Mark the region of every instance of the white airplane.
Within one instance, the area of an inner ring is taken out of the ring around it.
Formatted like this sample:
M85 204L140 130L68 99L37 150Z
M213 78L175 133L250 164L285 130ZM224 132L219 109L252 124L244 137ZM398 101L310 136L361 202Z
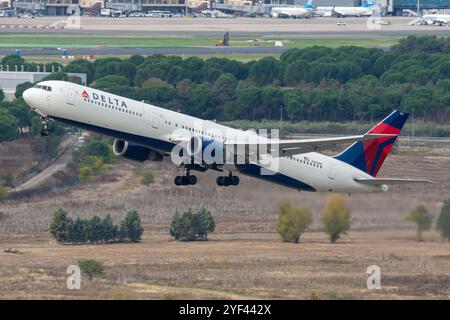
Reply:
M274 18L308 18L314 15L315 10L312 4L313 0L308 0L308 3L302 7L294 6L296 7L273 7L271 10L271 16Z
M424 25L432 25L445 26L449 24L450 22L450 14L428 14L422 15L412 10L407 9L403 11L410 13L418 18L414 20L409 23L411 25L419 24Z
M164 156L171 156L174 163L185 169L185 174L174 178L175 185L192 185L197 183L197 177L191 174L192 170L203 172L209 169L227 173L218 177L216 181L219 186L239 185L239 177L234 173L241 173L300 190L324 192L358 193L387 191L390 184L427 183L427 180L418 180L383 178L375 178L408 117L406 113L394 111L366 134L333 138L293 140L285 140L263 137L253 132L235 129L141 102L73 83L62 81L43 81L24 92L23 97L29 107L40 115L45 125L42 131L43 135L49 135L48 122L54 120L76 127L104 134L115 138L113 149L115 155L142 162L148 160L161 161ZM323 147L354 143L340 154L332 157L316 152Z
M353 16L354 17L359 17L370 16L374 13L375 7L375 0L367 0L362 6L358 7L339 7L335 6L331 7L317 7L316 9L319 14L325 16L349 17Z

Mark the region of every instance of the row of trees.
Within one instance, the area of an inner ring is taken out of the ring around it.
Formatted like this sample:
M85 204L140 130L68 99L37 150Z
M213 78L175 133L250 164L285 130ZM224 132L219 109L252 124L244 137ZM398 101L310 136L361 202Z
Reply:
M301 234L306 231L313 221L311 209L304 205L297 207L293 207L289 201L284 201L280 204L277 225L277 231L284 241L298 243L300 239ZM329 235L331 243L337 242L341 234L345 234L350 228L351 221L349 208L346 206L342 197L337 195L331 195L326 201L322 217L323 230ZM419 205L407 214L404 221L416 224L417 230L417 240L422 242L422 233L432 227L433 217L423 205ZM436 228L440 233L442 237L450 242L450 197L444 204L436 224Z
M301 234L306 231L313 221L311 209L304 205L297 207L293 207L289 201L283 201L280 205L276 229L284 241L299 243ZM322 216L323 230L329 235L331 244L335 242L340 238L341 234L345 234L350 228L350 210L346 205L342 197L335 195L331 195L326 201Z
M417 232L417 240L422 242L422 234L423 232L431 229L433 222L433 217L423 205L416 206L416 208L409 212L405 219L406 222L411 222L416 224ZM446 201L445 201L440 214L437 220L436 224L436 228L440 233L442 237L450 242L450 198Z
M223 58L202 59L197 57L184 59L180 57L156 55L146 57L135 55L127 59L111 58L97 59L94 63L84 60L76 60L62 67L62 71L50 75L48 79L60 79L76 82L80 80L66 76L69 71L87 73L89 84L93 87L138 100L142 100L168 108L204 118L224 120L243 119L253 120L270 119L279 119L282 107L285 118L295 121L300 120L341 121L380 118L394 108L401 108L427 120L444 121L449 119L450 93L450 58L447 53L449 38L426 37L408 37L387 52L375 48L341 47L335 49L324 47L313 47L302 49L291 49L284 52L279 59L268 57L246 63ZM27 64L15 56L7 56L1 60L3 64ZM33 84L23 84L18 91L19 98L24 88Z
M72 243L77 244L92 243L90 244L101 243L123 242L127 241L132 242L139 242L144 231L141 222L138 212L135 210L129 210L124 218L119 225L114 225L113 221L110 215L102 218L95 215L89 219L82 219L79 217L72 219L64 209L60 208L54 212L51 220L49 230L50 234L59 242L64 243Z

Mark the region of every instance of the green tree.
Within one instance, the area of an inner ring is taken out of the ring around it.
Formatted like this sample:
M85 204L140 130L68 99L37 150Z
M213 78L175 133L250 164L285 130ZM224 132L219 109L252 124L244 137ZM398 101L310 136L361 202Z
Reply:
M58 242L66 242L69 238L69 227L73 221L67 216L67 212L64 209L60 208L54 212L52 217L50 221L49 232Z
M207 237L209 233L214 231L215 227L215 223L210 211L208 210L206 206L202 206L196 214L195 213L193 224L194 222L195 230L196 234L200 240L207 240Z
M279 207L279 211L277 225L276 229L284 241L289 242L293 242L298 243L300 239L301 234L305 231L312 222L312 212L309 208L305 206L301 206L297 208L291 206L291 203L288 201L283 201Z
M436 226L442 237L446 239L450 242L450 197L449 199L445 201L440 214L437 221L437 225Z
M108 214L102 221L102 240L105 242L111 242L115 240L117 236L117 228L114 226L113 221L110 215Z
M64 67L62 71L68 73L86 73L87 75L87 80L88 84L95 80L95 70L94 65L90 62L86 60L78 59L80 60L75 60L70 62L69 64Z
M0 87L0 102L4 100L5 97L4 92Z
M339 239L341 234L345 234L350 228L350 211L347 207L342 197L338 195L330 195L327 199L323 213L322 220L324 227L326 233L329 234L331 243L335 243Z
M78 267L79 265L81 271L89 276L89 280L91 281L94 277L104 275L105 271L104 265L100 262L93 259L79 259L78 262Z
M253 63L250 69L248 79L252 80L256 85L262 86L270 84L276 79L279 78L279 62L275 58L271 57L265 57Z
M234 99L236 95L236 90L238 83L234 75L229 73L225 73L220 75L218 79L214 82L213 87L213 94L219 101L223 103L227 101L230 101Z
M33 87L33 83L29 82L23 82L25 83L21 83L16 86L15 97L18 98L22 98L23 92L28 89L32 87Z
M177 210L172 220L170 228L170 235L175 238L175 240L183 241L206 240L209 233L214 231L215 227L215 223L213 218L210 212L207 208L202 206L197 213L193 213L191 209L181 214Z
M97 243L103 240L103 230L102 219L96 215L95 215L90 219L88 220L87 224L87 228L86 233L87 231L87 237L90 243Z
M120 231L121 237L127 238L131 242L140 242L144 229L141 225L141 221L138 212L134 209L128 211L125 217L122 221L120 225Z
M104 142L100 140L92 140L86 145L85 149L88 156L92 156L101 157L104 163L110 163L113 158L113 156L110 148L109 145Z
M13 116L9 111L4 109L0 109L0 142L5 141L11 141L19 137L19 133L18 126L19 128L19 123L18 119Z
M68 76L67 73L63 72L54 72L46 76L42 79L42 81L57 80L67 81L68 80Z
M87 221L78 217L69 225L68 237L68 241L75 243L84 243L88 241L88 237L87 232L88 228L87 225Z
M20 56L15 54L10 54L12 55L8 55L4 56L0 63L2 65L8 65L10 66L21 65L25 64L25 60Z
M416 224L417 226L417 241L422 241L422 232L430 229L431 228L432 220L432 216L430 215L428 211L423 205L420 205L416 207L416 208L409 212L405 219L406 222L412 222Z
M148 186L154 182L154 176L152 172L150 171L144 171L141 178L141 184Z

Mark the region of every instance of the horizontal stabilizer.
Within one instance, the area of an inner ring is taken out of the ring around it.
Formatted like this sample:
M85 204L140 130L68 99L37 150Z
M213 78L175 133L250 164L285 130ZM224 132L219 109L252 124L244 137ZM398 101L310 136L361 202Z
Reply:
M407 179L387 178L355 178L354 180L359 183L363 184L376 186L385 185L397 185L404 184L423 183L433 183L432 181L426 180Z

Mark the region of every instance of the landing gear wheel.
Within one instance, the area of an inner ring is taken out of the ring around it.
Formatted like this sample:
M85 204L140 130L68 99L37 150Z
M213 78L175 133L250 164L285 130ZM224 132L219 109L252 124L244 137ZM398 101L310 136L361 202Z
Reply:
M231 183L231 179L228 177L224 177L223 182L223 186L229 186Z
M197 177L194 175L190 175L189 177L188 175L189 184L191 185L195 185L197 182Z
M218 186L223 186L223 182L224 178L223 176L219 176L218 178L217 176L216 182Z
M174 181L175 185L180 186L182 185L182 177L180 176L176 176L174 179Z
M239 184L240 180L238 176L232 176L231 179L231 183L233 186L237 186Z
M48 128L44 128L43 130L42 128L41 135L43 136L47 136L51 133L50 132Z

